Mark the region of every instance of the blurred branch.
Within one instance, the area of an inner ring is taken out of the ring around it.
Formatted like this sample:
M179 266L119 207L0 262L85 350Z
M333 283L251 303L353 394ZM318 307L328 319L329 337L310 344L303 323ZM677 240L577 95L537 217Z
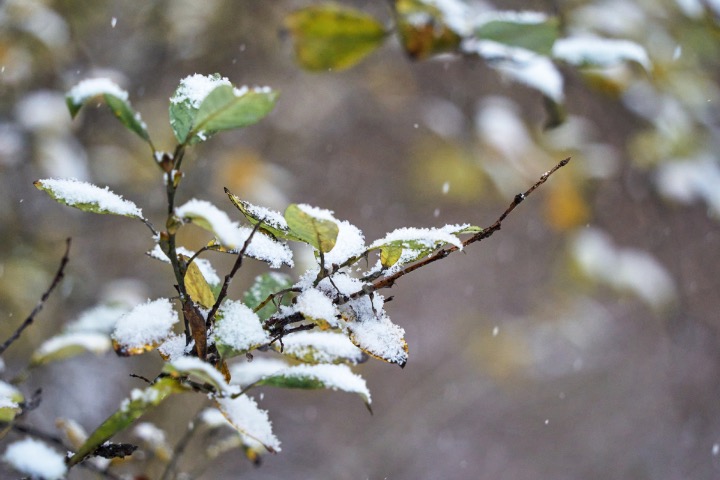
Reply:
M0 347L0 355L2 355L10 345L18 339L24 330L32 324L36 315L40 312L52 292L63 278L64 276L64 269L69 260L69 252L71 244L71 238L66 238L66 249L61 261L58 269L53 279L51 284L43 294L40 300L31 313L17 329Z

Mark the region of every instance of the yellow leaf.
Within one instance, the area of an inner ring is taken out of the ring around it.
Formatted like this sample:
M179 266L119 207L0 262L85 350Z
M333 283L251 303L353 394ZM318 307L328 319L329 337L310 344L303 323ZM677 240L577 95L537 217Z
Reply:
M205 279L196 263L194 262L188 265L184 279L186 291L194 302L205 308L211 308L215 302L215 297L209 285Z

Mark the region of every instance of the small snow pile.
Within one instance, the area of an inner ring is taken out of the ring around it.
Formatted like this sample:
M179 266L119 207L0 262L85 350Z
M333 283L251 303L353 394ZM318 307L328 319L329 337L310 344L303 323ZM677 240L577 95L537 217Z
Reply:
M285 361L275 358L257 358L250 362L242 362L234 364L230 367L231 379L231 384L246 386L256 382L265 377L270 376L290 366ZM283 341L293 338L295 334L286 337Z
M336 318L338 311L331 299L324 294L319 290L314 288L310 288L303 291L296 299L295 306L295 310L303 314L306 318L326 322L333 327L337 327L338 323Z
M118 344L129 350L140 349L155 345L163 341L170 335L173 325L178 321L178 317L169 299L161 298L141 305L134 308L118 320L112 337Z
M340 265L351 258L362 254L365 250L364 236L358 228L347 221L341 221L334 217L333 212L329 210L311 206L306 204L297 204L298 208L304 213L312 217L322 220L329 221L337 225L338 229L338 233L334 247L328 252L324 253L325 265L326 268L332 268L332 265Z
M215 386L218 394L225 395L231 395L238 392L237 387L230 387L225 380L223 375L211 365L196 357L185 356L174 360L166 365L166 371L177 372L186 375L196 375Z
M127 216L142 218L142 211L133 202L123 199L122 196L115 194L106 187L103 189L92 184L74 179L43 179L35 182L35 185L42 189L47 191L57 200L70 206L95 205L103 212Z
M212 335L216 343L219 347L224 346L228 347L237 352L242 352L270 342L270 338L266 330L262 329L262 324L257 314L241 302L228 300L222 305L218 311L218 317L220 318L216 323Z
M268 416L267 411L259 409L255 401L252 398L242 395L234 399L228 398L222 398L217 400L218 406L220 410L231 425L239 431L245 443L252 448L264 447L273 452L278 452L281 450L279 441L272 431L272 425Z
M227 214L208 201L192 199L183 205L175 209L175 215L186 220L195 221L199 226L211 230L216 236L219 242L224 246L231 249L240 249L252 232L251 228L239 226L238 222L233 222ZM287 245L274 240L260 232L256 232L246 252L248 256L267 262L273 268L278 268L285 264L293 267L292 252Z
M349 367L345 365L336 365L320 364L318 365L298 365L292 366L274 374L287 378L311 378L318 381L327 388L334 390L339 390L351 393L356 393L362 396L368 404L372 403L370 393L363 378L353 373Z
M274 210L264 207L255 205L247 201L243 201L243 206L252 217L261 221L271 227L284 231L288 231L288 224L282 214Z
M15 469L33 478L40 478L46 480L58 480L64 477L67 472L64 456L60 454L42 442L34 439L27 438L10 444L3 455L3 460Z
M562 60L574 65L582 66L586 64L593 66L602 67L612 66L626 60L635 61L644 67L646 71L651 71L651 62L645 48L634 42L627 40L592 37L571 37L556 40L553 46L552 54L554 58Z
M283 340L283 354L314 363L334 363L340 361L346 361L354 364L361 363L366 357L359 348L352 343L345 335L331 332L303 331L286 336Z
M192 108L199 108L205 98L216 88L223 85L233 87L228 78L217 75L213 76L207 76L200 74L194 74L182 79L179 86L174 95L170 98L170 102L174 104L188 102Z
M121 100L128 101L128 93L111 80L107 78L93 78L83 80L73 87L67 94L67 98L69 98L73 104L81 104L86 100L93 97L106 94L116 97Z

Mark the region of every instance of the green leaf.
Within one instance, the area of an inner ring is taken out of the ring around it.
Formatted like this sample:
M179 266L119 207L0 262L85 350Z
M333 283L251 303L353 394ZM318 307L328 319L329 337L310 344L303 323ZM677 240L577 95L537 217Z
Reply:
M303 68L313 71L323 71L331 69L339 71L352 67L380 46L386 35L383 25L370 15L355 9L331 4L312 6L295 11L286 17L285 24L293 39L295 52L299 63Z
M541 22L535 22L531 23L519 21L505 20L494 20L483 24L476 29L474 33L477 38L483 40L490 40L510 46L525 48L543 55L550 55L554 42L560 35L558 18L550 17Z
M94 185L74 179L67 180L63 179L42 179L34 182L35 187L45 192L58 202L88 212L102 214L113 214L142 219L142 211L132 202L124 199L107 188L103 189Z
M96 332L84 332L68 332L53 337L44 342L33 354L30 361L30 366L36 366L56 361L73 357L87 352L91 352L98 355L106 352L110 350L112 346L111 340L108 334Z
M283 239L288 239L298 241L298 238L293 238L290 233L289 228L285 220L281 214L272 210L256 206L243 200L225 188L225 192L228 196L235 207L240 211L250 224L254 225L263 222L259 230L276 238Z
M89 437L73 456L68 461L69 467L77 464L92 454L98 447L118 433L124 430L150 409L158 405L170 395L184 390L177 380L169 377L165 377L146 389L136 389L132 391L130 398L123 401L119 409L101 424Z
M436 54L456 51L460 44L461 39L460 35L448 26L440 9L421 0L395 0L395 8L398 27L402 44L407 54L413 59L420 60Z
M270 295L289 288L293 285L292 279L288 275L274 272L267 272L256 277L253 284L245 293L243 297L243 303L253 310L258 306ZM271 317L277 311L274 303L270 302L256 313L261 320L264 321ZM289 305L291 300L287 294L282 300L282 304Z
M201 104L192 122L192 129L187 136L204 141L218 131L227 130L248 126L256 123L266 116L274 107L279 93L267 88L260 88L248 89L244 87L240 89L225 85L221 85L208 94Z
M301 241L311 245L322 252L329 252L335 245L339 231L338 225L333 221L326 218L321 218L327 211L316 209L303 205L292 204L287 207L284 215L291 233Z
M148 143L151 143L149 135L145 124L138 113L132 108L129 101L127 92L121 89L114 83L107 79L98 78L83 80L69 91L66 96L66 103L73 119L82 107L95 98L102 97L110 108L114 115L119 119L122 124L135 133Z
M284 388L299 389L326 389L339 390L357 394L362 398L368 408L371 402L370 393L363 378L355 374L345 365L333 365L321 364L319 365L296 365L265 377L257 382L257 386L264 385Z
M208 93L218 86L225 85L231 85L229 81L216 73L208 76L197 74L183 78L170 100L169 111L170 124L178 141L184 144L192 144L200 141L198 137L187 138L193 126L195 118L201 104Z

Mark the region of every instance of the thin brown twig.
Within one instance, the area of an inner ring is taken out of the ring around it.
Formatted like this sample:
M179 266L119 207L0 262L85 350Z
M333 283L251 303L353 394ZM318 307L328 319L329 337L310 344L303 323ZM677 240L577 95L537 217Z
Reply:
M57 271L49 287L43 294L37 305L35 307L30 314L10 337L0 346L0 355L2 355L20 336L24 330L32 324L36 316L42 309L50 295L59 283L64 278L64 269L69 260L69 252L71 244L71 238L66 238L66 248Z
M364 296L377 290L392 287L395 282L403 276L436 261L443 259L453 252L460 250L458 246L450 246L441 249L419 261L404 268L391 275L379 278L370 285L363 286L364 288L346 297L339 297L336 303L340 305ZM555 172L569 163L570 156L557 164L551 169L543 174L538 181L523 193L516 195L511 203L492 225L483 229L471 237L462 242L463 248L471 244L487 239L497 231L501 229L502 223L511 212L530 195L538 188L546 182Z
M250 234L244 243L231 270L224 278L223 284L219 293L216 301L207 316L207 324L208 328L212 324L214 317L222 302L226 298L229 285L237 272L242 265L243 258L255 234L261 226L262 222L258 222L253 228Z

